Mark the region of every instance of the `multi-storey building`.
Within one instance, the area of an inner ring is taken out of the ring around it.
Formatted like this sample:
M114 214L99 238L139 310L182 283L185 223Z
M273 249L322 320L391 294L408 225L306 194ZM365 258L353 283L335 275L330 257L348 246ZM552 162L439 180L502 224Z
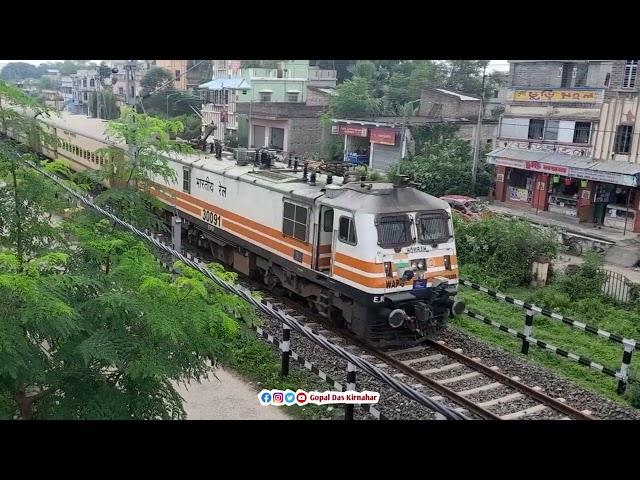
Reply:
M213 65L214 79L200 86L204 102L202 107L203 125L215 124L214 139L223 140L235 136L241 144L251 147L271 147L289 152L301 154L318 150L321 135L318 115L326 104L336 82L336 70L324 70L317 67L310 67L308 60L296 60L282 61L278 68L241 68L241 62L236 60L214 60Z
M638 154L638 90L636 84L637 60L618 61L608 60L556 60L526 61L511 61L505 109L500 124L496 149L488 155L488 162L496 165L495 200L511 206L529 209L574 222L593 222L627 230L640 231L640 196L638 192L640 169Z
M74 113L80 113L91 116L90 102L91 94L97 90L98 74L96 70L78 70L76 73L71 75L72 81L73 109Z
M171 72L174 77L174 88L177 90L191 90L196 89L203 79L210 78L211 74L211 60L155 60L155 66L161 67Z

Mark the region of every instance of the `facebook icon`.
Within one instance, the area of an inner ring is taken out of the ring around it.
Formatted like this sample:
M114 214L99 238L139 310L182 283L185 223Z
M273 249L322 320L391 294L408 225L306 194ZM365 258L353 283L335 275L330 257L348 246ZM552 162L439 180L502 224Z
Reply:
M271 394L268 392L262 392L261 396L260 394L260 399L262 402L263 403L269 403L271 400Z

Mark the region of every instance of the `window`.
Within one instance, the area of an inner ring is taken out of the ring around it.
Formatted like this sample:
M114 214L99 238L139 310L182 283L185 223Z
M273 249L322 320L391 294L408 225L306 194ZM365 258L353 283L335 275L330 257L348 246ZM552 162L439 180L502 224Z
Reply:
M298 102L298 93L287 93L287 102L294 103Z
M636 80L638 65L638 60L626 60L625 65L623 83L623 88L634 88L636 84Z
M131 97L135 97L135 87L136 86L132 85L130 87L130 93Z
M90 156L90 160L92 163L96 163L96 158L95 153L91 152Z
M271 102L271 92L260 92L260 102Z
M631 149L633 126L629 125L619 125L617 129L614 149L615 153L622 154L629 154Z
M180 80L180 70L175 70L175 79L176 81Z
M531 139L541 140L543 137L544 126L545 124L544 120L531 119L529 123L528 138Z
M376 220L376 225L378 236L378 244L384 248L402 248L400 247L411 245L413 241L411 230L411 220L408 215L394 215L381 217Z
M582 87L586 86L587 81L588 67L588 63L581 63L577 64L575 81L574 84L575 87Z
M83 87L86 88L87 86L87 80L85 79L83 79Z
M445 211L441 210L442 211L437 211L419 214L417 218L417 223L418 237L421 244L437 244L447 241L451 236L449 230L449 216Z
M95 87L95 81L92 77L92 79L90 79L90 84L89 82L90 87Z
M84 97L84 101L87 101L88 100L88 96L87 92L84 92L83 99Z
M285 201L283 211L283 233L304 242L306 241L307 227L308 209L304 207L290 203Z
M546 123L546 127L544 133L544 140L557 141L559 128L559 120L548 120Z
M561 88L571 87L571 81L573 73L574 67L574 63L564 63L562 69Z
M573 143L588 143L589 141L591 126L591 122L576 122L575 125L573 140Z
M339 223L339 240L352 245L356 245L356 240L355 227L354 222L352 218L348 217L341 216Z
M604 85L606 87L608 87L609 86L611 74L609 73L607 73L605 78Z
M493 93L493 98L498 98L499 94L499 90L494 90Z
M190 169L186 168L183 168L183 192L190 193Z
M124 93L124 89L123 87L119 87L118 89L118 93L121 95L125 94Z
M327 210L324 215L323 230L326 233L331 233L333 229L334 216L334 212L332 208L331 210Z

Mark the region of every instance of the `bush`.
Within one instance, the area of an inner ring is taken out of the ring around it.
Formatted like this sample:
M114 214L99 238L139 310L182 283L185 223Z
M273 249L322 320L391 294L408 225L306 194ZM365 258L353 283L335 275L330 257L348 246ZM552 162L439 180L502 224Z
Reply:
M454 222L459 263L468 267L472 264L479 265L480 269L472 269L471 272L477 274L484 272L495 279L494 285L504 288L528 284L531 279L531 266L538 256L547 256L550 260L555 257L557 245L554 233L548 229L540 229L521 219L497 217L471 221L466 220L454 213ZM469 277L480 281L478 277Z
M561 276L556 282L560 291L564 292L573 300L578 300L602 296L602 287L606 278L606 274L602 267L604 263L602 256L594 252L589 252L584 255L584 263L579 266L576 273L571 275L566 274Z

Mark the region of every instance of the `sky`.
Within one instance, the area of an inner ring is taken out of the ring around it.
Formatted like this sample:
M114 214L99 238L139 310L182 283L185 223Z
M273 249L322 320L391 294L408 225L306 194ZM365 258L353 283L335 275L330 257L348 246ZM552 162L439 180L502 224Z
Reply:
M508 71L509 67L508 66L507 60L491 60L489 66L488 70L491 71L497 70L498 71ZM22 60L22 61L36 65L36 66L42 63L53 62L61 62L64 60ZM0 60L0 64L5 63L17 60ZM102 60L91 60L91 61L99 64Z

